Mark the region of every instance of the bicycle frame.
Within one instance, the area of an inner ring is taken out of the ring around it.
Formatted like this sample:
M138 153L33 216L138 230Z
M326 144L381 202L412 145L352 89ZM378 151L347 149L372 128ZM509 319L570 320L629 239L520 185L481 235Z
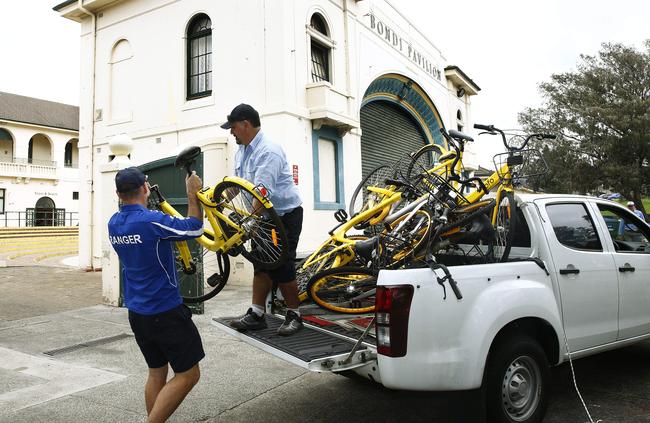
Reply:
M224 253L244 242L243 237L245 233L241 227L230 219L218 208L222 205L213 201L215 188L207 187L198 192L197 196L207 219L212 229L204 228L204 234L195 240L207 250ZM264 209L272 204L259 187L254 186L251 182L237 177L226 177L223 181L232 181L246 186L256 193L255 197ZM175 243L179 251L184 271L191 271L193 265L189 248L186 241L179 241ZM156 189L159 200L157 205L163 213L176 217L184 218ZM234 233L230 236L223 230L228 226ZM245 212L249 215L254 215L256 210Z

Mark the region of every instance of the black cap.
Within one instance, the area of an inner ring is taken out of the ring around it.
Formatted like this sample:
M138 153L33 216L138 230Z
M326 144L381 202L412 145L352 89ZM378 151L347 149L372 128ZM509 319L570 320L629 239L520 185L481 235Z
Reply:
M116 188L118 192L123 193L133 191L139 188L144 185L146 178L144 174L136 167L130 167L121 170L116 174L115 179Z
M259 113L251 106L247 104L242 103L235 107L227 117L227 122L221 125L221 128L226 129L231 129L233 122L248 120L256 126L255 123L259 121Z

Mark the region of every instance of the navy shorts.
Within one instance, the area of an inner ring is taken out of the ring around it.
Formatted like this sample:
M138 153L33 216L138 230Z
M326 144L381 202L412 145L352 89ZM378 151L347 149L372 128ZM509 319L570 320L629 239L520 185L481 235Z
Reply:
M201 360L205 355L199 333L192 320L191 311L186 305L182 304L177 307L162 313L151 315L143 315L129 310L129 321L137 343L149 368L161 368L169 363L175 373L181 373L189 370Z
M288 256L286 261L280 267L270 270L265 270L255 267L254 273L264 273L268 274L273 282L278 283L286 283L296 280L296 272L295 265L296 251L302 229L303 215L303 209L299 206L290 212L280 216L280 218L286 231L288 240Z

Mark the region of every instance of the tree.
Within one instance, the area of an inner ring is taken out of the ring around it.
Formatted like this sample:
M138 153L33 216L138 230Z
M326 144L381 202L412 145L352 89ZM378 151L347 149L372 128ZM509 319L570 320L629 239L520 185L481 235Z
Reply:
M646 40L642 51L619 44L604 43L600 52L595 56L582 55L576 71L551 75L551 81L539 85L544 102L541 108L529 108L519 114L519 123L529 132L555 132L560 138L537 146L544 149L550 172L542 183L542 188L559 192L585 192L594 190L601 185L622 193L636 203L638 208L645 213L641 199L650 182L650 40Z

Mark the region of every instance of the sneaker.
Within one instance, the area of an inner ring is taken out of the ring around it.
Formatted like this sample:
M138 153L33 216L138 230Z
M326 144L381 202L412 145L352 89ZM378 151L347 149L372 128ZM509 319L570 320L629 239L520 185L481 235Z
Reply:
M285 320L282 325L278 328L277 333L280 335L286 336L291 335L295 333L303 327L302 318L292 311L288 310L286 314Z
M241 317L235 319L229 322L230 327L234 328L241 331L248 330L265 329L267 326L264 315L258 317L253 311L250 307L247 312Z

